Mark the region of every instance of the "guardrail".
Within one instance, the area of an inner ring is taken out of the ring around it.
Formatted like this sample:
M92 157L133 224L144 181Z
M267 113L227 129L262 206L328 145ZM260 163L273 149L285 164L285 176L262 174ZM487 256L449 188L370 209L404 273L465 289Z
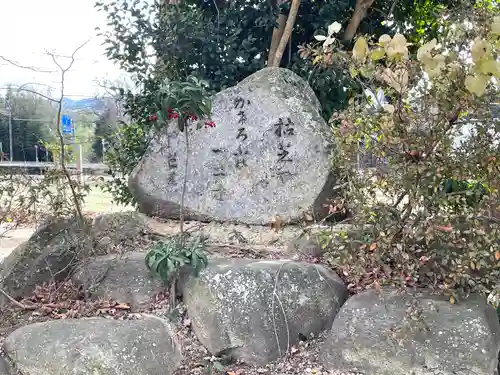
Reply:
M0 168L4 167L19 168L54 168L58 165L53 162L28 162L18 161L20 162L12 161L14 162L6 161L0 161ZM81 165L82 169L99 170L104 170L108 168L105 164L101 163L85 163ZM65 166L70 169L77 169L77 163L70 163Z

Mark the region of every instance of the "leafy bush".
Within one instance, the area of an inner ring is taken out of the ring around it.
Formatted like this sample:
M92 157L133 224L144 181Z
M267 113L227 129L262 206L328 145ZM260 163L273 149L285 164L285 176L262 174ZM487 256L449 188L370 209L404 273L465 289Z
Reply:
M146 150L148 143L144 128L135 123L130 124L125 124L117 130L112 138L112 140L104 156L104 161L110 169L112 180L107 182L104 186L104 190L111 193L116 203L126 205L130 204L135 205L135 201L128 187L128 177Z
M151 93L151 99L150 112L141 114L141 121L130 124L123 124L114 135L105 156L104 161L110 169L112 180L105 185L105 190L111 193L115 201L120 204L136 204L135 200L128 188L128 178L139 160L145 152L149 143L149 138L155 131L164 129L176 120L179 131L183 132L185 127L190 123L196 124L197 128L215 126L214 122L209 120L211 113L211 103L209 94L206 89L207 83L190 75L186 80L178 81L167 79Z
M190 76L184 81L174 81L166 80L160 87L156 95L155 105L158 110L153 118L160 127L168 126L170 120L177 119L178 128L180 132L184 132L185 127L189 121L196 123L198 130L202 127L202 120L204 120L205 127L212 127L216 125L211 121L207 120L211 115L211 101L208 93L206 89L208 85L205 81L199 80L195 76Z
M191 267L196 275L207 265L208 261L205 250L206 244L206 239L201 237L189 238L185 234L180 234L165 241L161 241L154 244L149 248L145 259L147 268L158 276L167 283L175 282L182 268L186 266Z
M362 94L352 93L347 110L334 114L331 120L334 136L339 148L335 156L336 165L350 181L344 192L348 210L353 212L351 229L335 237L327 232L323 234L324 246L330 246L328 256L331 265L347 278L353 288L378 287L383 284L407 287L425 286L448 293L452 302L470 292L496 293L500 273L500 221L489 213L499 209L500 167L500 122L494 118L492 105L498 97L498 85L492 77L500 78L500 67L496 59L500 48L500 16L496 7L469 7L467 17L452 11L442 15L439 37L423 45L414 53L409 52L405 36L400 34L383 36L376 40L359 36L351 52L340 49L337 41L312 46L308 53L317 65L337 65L365 90ZM363 164L369 156L377 162L368 167Z
M489 194L489 190L487 186L480 182L474 182L449 178L445 180L439 185L437 193L445 195L448 201L444 203L458 211L461 205L465 204L469 207L473 207L479 204L484 197L484 196Z

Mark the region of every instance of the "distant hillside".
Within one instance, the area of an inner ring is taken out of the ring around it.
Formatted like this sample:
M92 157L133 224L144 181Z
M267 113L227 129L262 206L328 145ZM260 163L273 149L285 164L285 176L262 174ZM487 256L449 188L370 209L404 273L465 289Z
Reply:
M105 101L102 99L90 98L86 98L77 100L69 98L64 98L63 105L64 110L88 110L99 111L105 109Z

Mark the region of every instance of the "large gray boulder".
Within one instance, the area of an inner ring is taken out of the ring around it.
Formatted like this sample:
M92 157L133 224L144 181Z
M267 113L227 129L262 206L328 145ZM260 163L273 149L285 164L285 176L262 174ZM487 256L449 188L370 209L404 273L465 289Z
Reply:
M476 296L455 305L450 304L447 298L432 295L426 292L419 292L413 298L408 295L402 295L395 290L383 289L381 293L366 291L351 297L344 305L334 321L333 326L320 355L320 360L327 370L339 370L345 372L355 369L365 374L376 375L406 375L410 374L423 375L496 375L498 353L500 349L500 325L496 312L483 298ZM421 310L421 318L414 319L410 325L409 312ZM417 309L407 310L412 302L416 303Z
M305 81L289 70L277 68L266 68L250 76L235 86L218 93L213 99L213 119L218 126L196 130L193 126L189 132L189 163L185 201L185 213L188 219L224 221L263 225L271 222L277 213L285 222L299 220L305 211L320 217L328 214L324 205L331 194L336 180L331 168L329 157L329 128L321 116L320 104L314 93ZM162 217L178 218L182 196L186 150L185 136L173 124L154 140L130 176L129 186L139 205L142 212Z
M77 285L82 285L86 291L90 293L93 298L101 297L107 299L112 299L118 302L130 304L132 311L136 311L149 306L149 304L154 296L159 293L166 290L162 281L152 275L147 268L145 262L145 252L131 252L119 258L115 255L99 256L90 261L83 264L76 270L72 277L73 282Z
M233 259L229 260L214 260L196 277L190 277L181 283L184 301L195 333L203 345L214 355L223 355L253 364L262 365L280 358L303 336L308 337L330 328L335 316L347 297L347 289L339 277L321 266L307 263L282 260L262 260Z
M0 286L11 296L16 298L28 295L33 291L36 285L55 280L63 280L70 272L78 259L93 250L92 238L86 224L82 225L74 218L67 219L57 219L41 227L31 236L29 240L15 248L4 260L0 265ZM0 310L7 301L5 297L0 294Z
M13 362L17 370L26 375L139 375L171 375L180 364L181 360L180 349L168 325L158 317L146 316L137 320L117 320L101 318L74 319L51 321L29 325L18 329L6 338L4 345L5 353Z
M75 218L53 218L43 225L26 241L13 250L0 264L0 286L11 296L15 298L24 297L30 294L36 286L47 282L63 280L83 261L91 257L119 251L121 253L133 250L152 232L149 226L150 220L138 212L124 212L107 214L96 217L93 221L86 218L83 225ZM0 308L5 304L6 298L0 294Z

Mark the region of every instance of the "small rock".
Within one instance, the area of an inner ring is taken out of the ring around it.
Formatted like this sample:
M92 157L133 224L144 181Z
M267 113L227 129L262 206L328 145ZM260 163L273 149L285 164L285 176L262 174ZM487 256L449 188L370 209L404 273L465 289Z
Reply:
M134 251L136 243L141 237L150 233L150 228L149 223L151 220L146 216L134 211L127 211L100 215L94 219L92 225L92 234L99 254L106 254L109 247L113 245L121 245L125 247L124 251Z
M14 298L24 297L32 293L36 285L40 285L53 280L56 274L55 281L64 280L72 270L72 265L79 256L92 251L92 239L81 226L75 218L56 220L40 228L24 243L20 245L9 254L0 265L0 285L8 294ZM0 294L0 311L7 301L4 296Z
M110 237L106 236L98 240L98 246L101 248L105 248L109 247L112 243L112 239Z

